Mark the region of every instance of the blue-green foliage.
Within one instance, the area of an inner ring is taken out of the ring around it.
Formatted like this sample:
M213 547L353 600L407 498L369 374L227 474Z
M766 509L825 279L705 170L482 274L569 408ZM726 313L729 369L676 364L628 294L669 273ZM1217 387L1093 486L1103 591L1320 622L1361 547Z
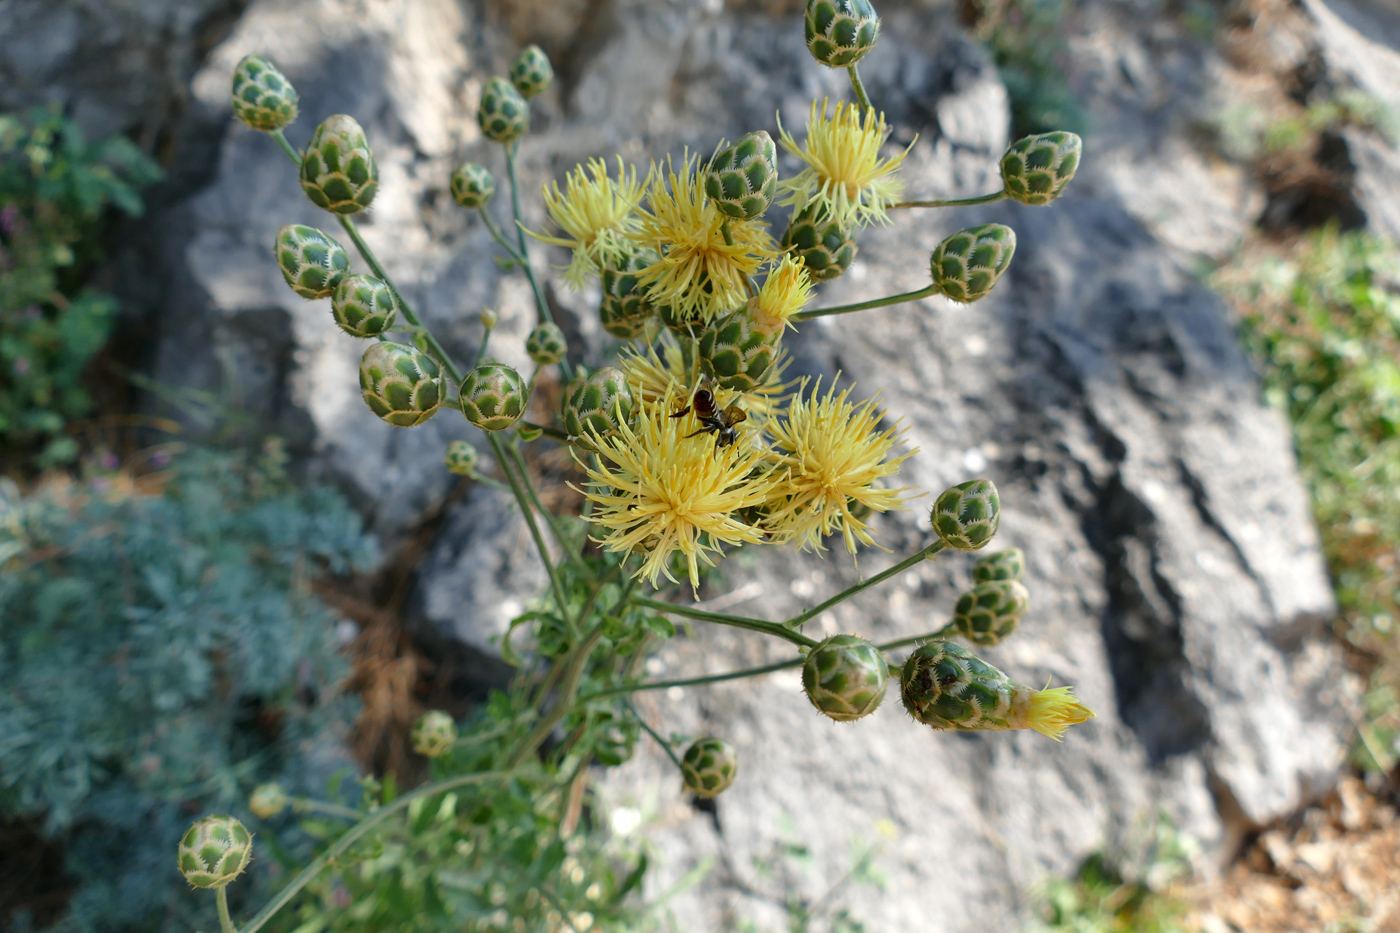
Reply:
M40 108L23 117L0 114L0 445L41 445L40 464L70 461L77 452L76 444L61 433L68 421L86 415L92 402L82 385L82 373L110 334L116 309L113 299L83 286L82 275L96 251L96 237L103 215L113 207L135 217L143 210L138 191L161 176L159 168L128 140L118 135L92 144L55 109Z
M194 813L239 811L250 784L279 774L288 784L304 784L300 742L346 712L334 689L342 674L334 643L334 617L308 591L313 577L368 567L375 559L374 542L362 533L358 517L329 489L298 490L287 482L275 457L250 464L237 455L195 452L179 457L162 489L146 495L124 473L50 484L22 497L11 484L0 496L0 764L0 815L33 817L65 847L69 871L80 885L61 928L74 930L190 928L202 901L188 896L174 868L173 847Z
M1088 116L1078 96L1069 86L1067 68L1071 53L1061 25L1071 4L1064 0L971 0L979 18L975 33L994 58L1007 91L1011 107L1013 138L1056 130L1069 130L1085 136L1091 128Z

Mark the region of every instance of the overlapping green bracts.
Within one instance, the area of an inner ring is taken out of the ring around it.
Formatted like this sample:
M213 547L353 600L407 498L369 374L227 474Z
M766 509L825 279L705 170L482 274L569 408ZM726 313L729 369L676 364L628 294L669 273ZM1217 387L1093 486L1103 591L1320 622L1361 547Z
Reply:
M761 386L778 354L781 334L766 335L756 330L747 310L742 309L709 325L700 335L701 366L705 373L724 388L746 392Z
M952 621L958 632L970 641L981 646L994 646L1015 631L1029 605L1030 593L1020 582L1013 580L978 583L974 588L962 594L955 605Z
M828 209L823 204L813 203L792 217L780 243L784 251L790 251L801 260L813 281L829 281L838 277L850 267L858 248L853 235L833 220Z
M253 129L269 132L283 128L295 120L298 113L298 95L291 83L269 60L259 55L247 55L239 62L233 73L231 99L234 116Z
M1011 228L1000 224L987 224L961 230L942 241L931 256L931 274L934 282L946 297L961 302L976 301L990 292L1011 262L1016 243L1015 233Z
M1082 156L1082 139L1076 134L1064 130L1025 137L1012 144L1001 159L1001 171L1005 189L1009 197L1027 205L1040 206L1048 203L1060 195L1074 176Z
M776 146L766 130L745 134L733 145L722 149L713 156L702 172L703 185L707 197L723 215L737 219L751 219L763 215L775 198L777 179Z
M526 340L527 353L533 362L540 366L552 365L563 359L567 351L567 342L561 329L552 322L543 322L531 331Z
M359 374L363 398L372 411L383 420L395 426L412 427L424 423L436 414L444 396L443 375L438 363L428 354L412 346L385 341L372 344L362 357Z
M830 67L846 67L857 62L874 47L877 41L880 23L873 6L868 0L808 0L804 20L804 34L808 49L817 61Z
M672 305L654 305L658 317L664 325L675 333L688 339L699 336L704 327L704 318L698 311L692 316L684 316Z
M1017 683L996 668L982 661L956 643L935 639L919 647L907 659L902 672L902 701L907 711L917 720L938 729L965 731L1003 730L1029 727L1030 701L1036 690Z
M468 209L477 209L483 207L491 201L496 191L496 183L493 175L488 169L478 163L464 162L455 168L450 177L450 190L455 201L461 206Z
M397 317L398 302L391 288L382 280L372 276L356 274L343 276L332 295L332 311L337 324L349 335L357 337L373 337L390 331Z
M550 60L544 51L537 45L532 44L521 49L512 63L509 74L512 85L526 98L532 98L547 89L553 81L554 74Z
M459 475L469 475L476 465L478 458L478 452L474 446L465 440L458 440L450 442L444 456L444 464L450 472Z
M180 841L177 848L178 870L193 887L211 889L223 887L235 879L246 867L251 859L252 847L252 836L240 821L230 816L205 816L193 824Z
M318 206L341 215L352 215L369 207L377 191L379 177L377 164L369 147L363 130L354 118L343 114L335 114L323 121L317 128L302 157L300 180L303 190L311 201Z
M852 635L838 634L827 639L811 649L804 663L802 676L804 689L809 699L820 712L836 721L851 721L872 713L882 702L888 677L888 667L882 653L870 642Z
M469 422L487 431L506 430L524 414L527 398L526 386L520 374L510 366L498 363L485 363L477 366L466 375L459 390L459 400L462 411Z
M565 429L571 437L582 437L589 433L604 435L617 430L621 423L630 422L633 405L632 395L622 371L614 367L603 367L575 386L564 404L562 413Z
M527 133L529 128L529 105L513 85L505 79L497 77L491 80L482 93L477 115L479 125L485 137L503 145L513 143Z
M604 329L619 339L628 340L640 335L654 310L645 291L638 283L637 272L656 261L654 256L643 253L632 253L618 264L605 259L599 264L602 292L600 307L600 318Z
M349 256L338 241L318 229L301 225L285 225L277 233L274 245L274 255L288 285L298 294L307 299L320 299L331 295L349 269Z
M448 713L438 710L430 710L419 719L413 728L410 736L412 746L417 753L429 758L439 757L450 751L458 736L457 724Z
M994 483L987 479L978 479L956 485L944 491L937 499L931 511L931 521L935 531L948 547L961 550L975 550L984 547L996 533L999 525L1000 511L999 497Z
M977 560L972 569L972 577L975 583L985 583L1005 581L1017 581L1022 578L1024 571L1024 554L1019 548L1010 548L986 554Z
M689 747L682 758L681 768L685 787L700 797L713 798L731 785L737 775L738 765L737 752L730 744L718 738L706 737L698 740Z

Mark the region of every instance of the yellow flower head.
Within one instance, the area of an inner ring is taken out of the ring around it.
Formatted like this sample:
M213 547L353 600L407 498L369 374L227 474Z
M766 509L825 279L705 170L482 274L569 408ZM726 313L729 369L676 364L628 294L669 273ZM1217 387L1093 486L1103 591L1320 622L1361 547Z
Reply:
M790 541L802 549L823 550L822 537L842 533L848 552L855 554L857 541L868 546L875 543L863 515L902 507L901 494L909 488L887 489L876 482L892 474L918 449L890 458L890 452L907 429L901 425L881 431L879 426L884 415L873 398L857 405L849 401L850 388L837 394L834 386L821 396L819 382L810 396L791 401L784 420L774 419L765 427L772 437L779 476L785 476L774 489L777 494L770 502L766 526L778 539Z
M588 178L582 165L566 175L566 189L562 194L556 181L544 186L541 192L550 218L569 236L557 237L526 231L540 242L573 248L573 259L563 275L565 280L573 289L581 289L602 261L622 262L631 250L627 237L637 228L636 209L647 181L637 181L635 168L629 170L618 156L619 175L615 180L609 177L606 163L600 159L589 160L587 171L593 178Z
M665 174L654 167L646 207L640 211L639 229L631 236L636 245L654 250L660 258L637 275L654 304L672 306L681 318L701 317L706 321L740 307L747 298L746 277L755 273L763 263L779 256L765 226L758 221L726 218L705 196L694 157L685 156L679 176L669 162ZM728 220L730 236L727 242L722 228Z
M779 188L790 193L779 203L793 205L798 212L815 202L826 206L837 223L845 228L853 224L888 223L886 207L896 202L904 187L896 174L909 150L887 159L881 159L879 153L890 132L881 113L877 118L873 110L864 111L854 104L836 103L834 114L828 115L828 105L825 99L820 108L813 102L807 128L805 146L800 148L786 129L781 132L781 145L808 165L797 175L779 182Z
M792 315L802 310L810 299L813 287L805 265L799 260L788 254L769 275L756 298L751 300L749 306L754 329L766 336L773 336L782 332L789 324Z
M757 471L765 452L745 439L718 451L710 434L685 437L698 427L693 416L672 419L671 413L685 406L685 396L669 390L659 405L641 405L634 426L622 425L616 435L592 437L598 452L592 466L582 463L590 482L584 494L596 505L588 520L603 529L598 541L608 551L637 553L644 558L636 574L655 586L661 574L677 583L668 566L675 552L685 555L692 587L698 587L698 564L714 565L710 552L721 552L720 544L758 543L763 532L738 518L739 511L761 503L772 495L773 473Z
M618 366L624 372L636 404L652 406L661 404L669 391L682 401L676 407L684 407L699 378L698 372L687 366L680 346L671 334L663 333L660 338L661 353L651 346L640 349L624 345L619 356ZM759 429L779 406L791 384L783 381L782 375L791 361L786 353L780 350L761 385L750 391L741 392L710 384L720 410L735 402L746 410L749 425Z

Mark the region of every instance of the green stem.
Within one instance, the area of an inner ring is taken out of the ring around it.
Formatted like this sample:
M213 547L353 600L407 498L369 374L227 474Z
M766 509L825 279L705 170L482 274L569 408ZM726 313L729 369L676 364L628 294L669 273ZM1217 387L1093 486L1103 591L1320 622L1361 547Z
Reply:
M290 143L286 138L282 130L278 129L270 133L270 134L297 168L300 170L302 159L301 155Z
M877 308L921 299L939 293L937 285L932 284L923 289L858 303L800 312L791 316L793 322L831 315Z
M582 572L587 572L579 557L573 553L570 543L557 523L555 516L543 506L533 485L529 480L525 463L517 448L513 445L505 445L522 479L523 485L534 507L542 514L554 537L566 557Z
M496 772L482 772L460 775L430 784L402 796L361 819L324 852L310 863L249 922L241 933L255 933L325 868L373 829L393 815L403 810L416 800L470 784L503 779L509 776L509 771Z
M941 207L977 205L996 202L1008 197L1006 190L1002 190L984 195L959 199L909 201L888 205L889 209L902 209L920 207L936 208Z
M827 609L856 595L861 592L890 578L944 550L947 546L942 540L938 540L905 560L874 576L851 586L820 604L786 621L783 625L792 629L798 628L814 617Z
M669 742L665 741L647 722L637 711L629 700L623 700L624 704L645 732L660 746L679 771L683 767L680 760L671 747Z
M485 355L493 329L488 327L484 329L483 337L473 361L473 369L481 364Z
M633 601L638 605L676 615L760 632L782 638L799 646L814 647L817 642L787 627L783 624L707 611L683 606L643 597L634 597Z
M507 767L514 768L534 752L573 705L577 692L583 669L590 654L603 637L601 625L593 629L583 641L573 649L572 656L565 669L560 689L560 694L549 714L541 718L535 728L512 754L507 763Z
M477 210L491 235L513 260L523 266L527 265L528 260L515 249L504 236L483 206Z
M502 443L495 432L488 432L487 436L500 470L507 480L516 499L549 577L561 617L567 617L567 604L563 587L548 553L543 537L540 532L529 501L508 463L508 459L502 448Z
M565 432L559 429L524 420L520 422L520 424L528 428L539 430L545 436L562 441L569 441L569 435Z
M233 923L229 911L227 897L227 885L221 885L216 892L216 899L221 933L237 933L237 929Z
M508 494L514 494L509 486L489 477L485 476L474 470L468 475L472 480L482 483L501 492Z
M734 246L729 220L726 219L722 221L721 230L722 235L727 246Z
M365 815L362 811L339 805L304 797L292 799L292 805L293 809L300 812L315 812L354 820L358 820Z
M853 63L847 66L848 73L854 92L863 111L868 111L873 109L865 88L859 74L856 63Z

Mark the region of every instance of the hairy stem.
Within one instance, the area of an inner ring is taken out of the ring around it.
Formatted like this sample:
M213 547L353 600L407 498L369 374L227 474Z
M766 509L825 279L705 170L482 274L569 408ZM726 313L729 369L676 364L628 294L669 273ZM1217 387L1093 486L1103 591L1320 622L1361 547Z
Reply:
M800 312L791 316L791 321L799 321L819 317L877 308L921 299L938 293L938 287L932 284L923 289L858 303Z
M960 199L932 200L909 201L888 205L888 209L900 209L920 207L936 208L941 207L974 205L991 203L1007 198L1007 193L1004 189L999 191L980 196Z
M669 743L658 734L637 711L630 700L624 700L624 705L646 733L658 744L678 769L682 768L681 762Z
M782 623L789 628L796 629L825 610L856 595L861 592L880 583L929 558L945 549L947 545L941 539L888 569L868 579L853 585L820 604Z
M872 106L863 83L859 75L857 64L853 63L847 66L847 70L854 92L863 111L873 110Z
M221 933L237 933L237 929L233 923L229 911L227 896L227 884L216 888L216 900Z
M635 604L659 611L681 616L760 632L782 638L795 644L812 648L817 642L795 631L783 624L707 611L665 602L644 597L634 597Z

